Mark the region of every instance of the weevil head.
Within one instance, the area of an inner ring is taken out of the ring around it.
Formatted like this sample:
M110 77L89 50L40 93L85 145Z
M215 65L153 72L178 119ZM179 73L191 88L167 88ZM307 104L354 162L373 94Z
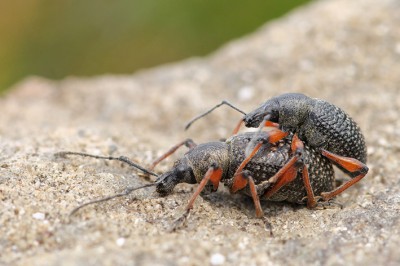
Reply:
M164 195L170 194L176 185L180 183L189 183L191 184L196 183L193 172L192 168L188 165L187 161L184 157L183 159L177 161L172 169L172 170L166 172L157 178L156 183L157 183L156 190L159 194Z
M166 195L172 192L173 188L180 183L184 183L195 184L201 182L209 168L215 163L225 172L227 171L229 164L229 145L225 142L210 142L201 144L189 150L184 156L184 157L175 162L174 167L169 171L161 175L156 181L157 185L155 190L162 195Z
M307 116L312 105L312 99L308 97L303 94L297 93L287 93L272 98L265 102L260 107L249 113L243 118L246 127L258 127L265 118L272 122L279 123L283 127L289 129L296 128L303 123Z
M272 122L279 122L279 112L280 108L279 101L277 101L275 97L262 104L261 106L251 112L250 112L244 116L243 120L246 127L258 127L265 118L267 116L268 116L268 120Z

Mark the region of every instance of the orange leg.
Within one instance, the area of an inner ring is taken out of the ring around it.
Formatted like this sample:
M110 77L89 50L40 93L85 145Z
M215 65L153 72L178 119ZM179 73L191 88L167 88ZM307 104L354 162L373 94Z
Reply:
M337 155L326 150L322 149L322 154L329 159L344 169L350 172L351 176L356 176L339 187L329 192L325 192L321 193L322 200L328 200L343 192L345 190L356 183L360 180L367 174L369 169L365 164L361 162L356 159Z
M250 155L245 158L236 171L234 175L233 180L232 186L230 189L230 193L235 193L240 190L249 185L253 200L255 205L257 217L262 217L263 215L256 188L256 186L253 179L247 172L243 170L250 160L254 157L265 142L274 143L287 136L289 134L278 129L275 129L268 132L268 136L267 139L260 140L253 149L250 154Z
M190 211L193 207L195 201L201 192L205 187L209 181L213 184L214 188L214 190L217 190L220 181L222 177L222 168L218 167L216 163L213 163L208 170L204 176L204 177L191 197L188 203L185 208L185 212L177 219L175 221L171 229L169 230L174 231L180 226L184 223L189 215Z
M279 124L277 123L272 122L267 120L267 122L266 120L263 126L264 127L272 127L279 128Z
M294 156L272 177L267 181L275 185L265 192L264 196L268 198L277 192L284 186L295 179L300 165L302 165L302 162L299 162L304 149L304 145L302 141L298 138L295 133L292 140L291 151Z
M232 193L236 193L237 191L242 189L248 185L249 185L252 198L255 206L256 212L256 216L259 218L263 217L263 210L262 210L256 186L254 180L248 171L243 171L236 176L232 187L230 191Z
M303 181L307 194L307 206L310 208L314 208L317 204L311 185L309 177L308 169L302 160L302 155L304 151L304 145L302 141L295 134L292 140L291 151L294 156L272 177L267 181L274 184L271 188L266 191L264 195L266 198L270 197L282 188L282 187L291 182L295 179L298 173L298 171L302 166L302 175Z
M194 201L195 201L198 196L210 180L214 187L214 190L217 190L219 182L220 182L222 175L222 169L215 164L213 164L208 170L194 193L190 199L186 207L185 208L186 212L193 208Z
M240 165L236 171L234 175L234 179L232 189L231 187L231 192L233 192L233 193L243 188L241 184L242 182L238 179L237 181L236 178L238 176L242 173L242 171L244 168L248 163L255 155L261 147L263 144L263 142L259 142L255 147L250 154Z
M284 167L282 168L271 178L268 181L274 185L266 191L264 195L264 197L268 198L270 197L281 189L282 187L291 182L295 179L297 175L298 169L294 164L298 161L298 157L292 157Z
M309 177L308 169L306 165L303 166L302 175L303 181L307 194L307 207L311 209L311 208L315 208L317 205L317 201L314 195L311 185Z
M197 146L191 139L187 139L183 141L174 146L164 154L157 159L150 165L149 169L150 171L154 170L155 166L165 159L169 156L173 154L179 148L184 145L190 149L191 149Z
M247 176L249 183L250 189L253 201L255 206L256 212L256 217L260 218L264 216L263 211L261 207L261 206L255 183L254 182L253 178L249 175Z
M243 120L242 118L236 126L232 133L232 135L236 135L240 129L240 128L244 121Z
M233 191L237 192L236 191L243 188L239 188L240 186L240 181L235 179L242 171L252 158L256 155L258 151L262 146L265 142L270 143L274 143L280 140L288 135L289 134L278 129L275 129L268 132L268 136L267 139L263 139L259 141L250 153L250 155L245 158L236 171L234 175L234 179L232 189L231 187L231 192Z

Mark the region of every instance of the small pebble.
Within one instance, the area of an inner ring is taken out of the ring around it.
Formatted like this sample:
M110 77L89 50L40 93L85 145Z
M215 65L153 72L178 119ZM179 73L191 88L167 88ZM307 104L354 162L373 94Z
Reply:
M225 263L225 256L219 253L216 253L211 256L210 263L213 265L221 265Z
M125 238L118 238L116 241L117 246L121 247L122 246L125 244Z
M45 219L45 215L44 213L36 212L38 213L34 213L32 216L34 219L39 220L43 220Z
M238 93L238 97L240 101L247 101L253 98L254 94L254 88L249 86L245 86L240 89Z

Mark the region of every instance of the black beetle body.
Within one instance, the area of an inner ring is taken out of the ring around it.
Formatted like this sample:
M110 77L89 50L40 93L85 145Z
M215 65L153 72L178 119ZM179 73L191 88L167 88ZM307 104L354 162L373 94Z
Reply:
M316 148L322 148L338 155L357 159L365 164L367 159L366 147L364 137L359 128L352 118L341 109L323 100L311 98L302 94L296 93L286 93L270 99L264 103L258 108L244 116L243 121L247 127L258 127L267 115L270 116L268 120L279 124L280 129L288 132L297 133L300 139L310 146Z
M169 171L161 175L157 180L157 192L164 195L171 193L173 188L179 183L189 183L191 184L200 183L208 170L213 163L216 163L222 170L221 182L229 188L232 186L235 172L244 159L246 158L245 151L252 138L259 134L267 134L266 132L254 133L247 132L242 134L234 135L225 142L211 142L198 145L187 152L183 157L176 161L173 168ZM260 185L276 174L279 169L290 159L291 155L291 136L288 137L275 144L268 145L264 145L245 167L243 171L246 171L252 176L257 187L257 194L262 197L267 188L274 184ZM305 146L304 163L308 166L311 185L315 194L318 195L322 192L334 189L334 172L331 162L326 158L322 156L318 150L309 146ZM290 183L283 187L268 199L274 201L285 201L297 203L304 203L304 199L307 195L300 172L292 183ZM250 196L250 192L248 186L240 191Z

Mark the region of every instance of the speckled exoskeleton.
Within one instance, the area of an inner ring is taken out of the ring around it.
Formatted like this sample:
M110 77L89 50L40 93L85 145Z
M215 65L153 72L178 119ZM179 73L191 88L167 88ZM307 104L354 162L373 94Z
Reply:
M238 132L242 123L247 127L259 127L260 131L264 127L273 127L277 129L275 131L276 137L271 137L272 142L278 140L290 133L298 137L300 141L318 151L351 177L349 181L332 191L321 193L322 200L329 200L342 192L360 180L367 174L368 170L366 163L367 158L365 141L360 129L351 117L338 107L323 100L311 98L305 95L298 93L286 93L270 99L251 112L246 114L229 103L225 101L191 121L186 127L187 128L195 121L204 116L224 103L245 114L234 131L234 135ZM309 207L315 206L318 202L314 199L309 197L308 202ZM293 166L287 164L282 168L288 171L293 171ZM298 156L294 156L296 162L303 160L300 150ZM283 174L281 179L285 179Z

